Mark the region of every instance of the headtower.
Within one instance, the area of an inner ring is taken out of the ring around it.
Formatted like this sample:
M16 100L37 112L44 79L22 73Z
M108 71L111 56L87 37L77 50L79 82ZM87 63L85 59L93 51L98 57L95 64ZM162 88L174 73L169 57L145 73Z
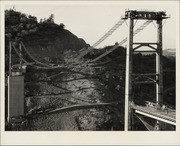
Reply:
M162 95L163 91L163 81L162 60L162 21L163 19L167 19L166 14L165 12L159 11L160 12L143 11L129 10L125 12L125 16L126 17L122 18L128 21L128 38L127 42L126 63L126 67L125 96L125 131L132 130L132 120L131 118L133 113L132 106L133 101L132 100L132 90L133 78L134 76L132 68L133 62L133 52L155 52L156 54L156 71L155 73L141 74L136 74L136 76L147 76L152 77L153 75L155 79L154 83L156 84L156 104L159 104L163 99ZM133 41L133 36L134 20L143 20L156 21L157 25L157 42L148 43L144 42L142 43ZM139 51L138 49L142 47L145 46L151 49L152 50L147 50Z

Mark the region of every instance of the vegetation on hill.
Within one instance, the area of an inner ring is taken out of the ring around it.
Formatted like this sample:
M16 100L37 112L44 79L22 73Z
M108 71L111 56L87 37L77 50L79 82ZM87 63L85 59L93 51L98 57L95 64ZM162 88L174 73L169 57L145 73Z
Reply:
M36 17L19 12L12 9L8 10L5 10L5 47L6 61L8 61L9 44L10 40L14 42L22 41L25 45L29 52L35 57L39 59L47 59L52 62L55 60L58 61L63 61L64 53L70 50L76 52L81 49L88 46L84 40L79 38L69 31L65 29L65 25L61 22L59 25L54 22L54 16L55 15L51 14L48 19L42 19L38 22ZM14 52L12 52L13 54L14 62L17 62L17 54L16 56ZM8 66L8 62L6 63Z
M98 115L99 110L95 109L89 113L84 111L80 117L77 112L76 120L80 128L86 130L93 125L93 131L98 129L103 130L123 130L124 112L125 76L126 58L126 48L120 46L115 50L90 66L81 66L81 62L85 60L89 61L97 57L112 48L114 46L107 46L99 50L95 49L86 55L78 62L75 70L71 68L47 70L28 67L25 75L25 85L26 111L32 111L41 107L45 108L53 104L58 108L73 104L84 104L84 101L99 102L103 102L120 101L117 106L106 108L109 110ZM50 15L49 19L41 19L39 23L36 17L29 15L10 9L5 11L5 39L6 43L5 48L5 56L6 75L8 72L8 49L10 40L14 42L22 41L30 53L39 60L46 59L49 63L62 64L65 62L65 56L77 57L76 56L80 49L88 46L84 40L80 39L69 31L65 29L65 25L62 23L59 25L54 23L54 15ZM164 96L164 103L168 103L170 105L175 107L175 59L163 56L163 74ZM138 73L151 73L155 72L155 54L148 54L144 55L140 54L134 54L133 61L133 72ZM145 100L151 101L155 101L155 85L139 85L137 86L133 86L133 97L136 104L144 104ZM12 52L13 64L18 62L18 58L14 51ZM37 118L34 122L37 126L36 131L41 124L43 117L38 122ZM106 120L106 122L103 122L104 118L109 114L110 116ZM39 129L48 128L48 126L44 127L43 126ZM102 123L97 121L102 118ZM52 98L48 98L45 96L50 96L51 94ZM59 118L55 114L53 118ZM96 115L94 119L93 118L92 114ZM6 99L7 97L7 87L6 89ZM22 56L27 60L26 56ZM48 119L46 124L45 125L50 121Z
M111 80L113 80L111 85L110 86L118 85L120 81L120 80L116 78L121 76L123 78L121 86L125 89L125 75L126 55L126 48L124 48L120 46L120 47L115 50L111 53L99 60L97 64L98 67L98 65L104 68L105 68L103 73L102 73L100 77L106 76L104 75L107 74L111 74L117 77ZM169 58L169 56L163 56L163 88L164 86L163 92L164 90L163 99L163 103L174 107L175 109L175 87L176 89L175 74L176 70L175 65L175 58L173 57ZM150 54L144 55L140 53L136 54L134 54L133 59L133 72L136 73L155 73L156 65L155 60L156 55L154 54ZM144 104L145 99L146 100L155 102L155 85L153 84L141 84L143 85L138 84L133 86L133 90L134 90L133 96L135 97L135 101L139 104ZM113 47L114 46L108 46L100 50L95 50L84 57L91 59L92 59L97 57L106 51ZM115 93L116 89L114 88L108 87L112 89L111 93ZM119 95L116 95L117 99ZM122 91L123 92L126 90Z

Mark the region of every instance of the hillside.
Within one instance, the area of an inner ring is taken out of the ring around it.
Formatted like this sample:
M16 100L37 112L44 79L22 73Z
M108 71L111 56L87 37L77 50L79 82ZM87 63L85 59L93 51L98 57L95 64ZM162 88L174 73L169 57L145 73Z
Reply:
M47 19L42 20L38 23L36 17L11 10L6 10L5 14L6 26L6 47L5 51L6 55L6 76L8 73L8 44L9 40L16 42L22 41L30 53L37 59L42 61L46 60L47 63L51 63L64 65L64 63L70 55L72 60L67 68L45 69L41 69L29 66L26 69L26 73L24 73L25 107L26 126L22 127L14 125L10 130L35 130L39 131L56 130L85 130L123 130L124 118L125 73L126 61L126 48L120 46L111 53L92 64L83 64L84 62L88 62L112 48L114 46L108 46L99 50L95 49L79 60L73 61L79 50L88 46L84 40L79 38L69 31L64 28L64 23L59 25L54 23L54 16L52 15ZM175 107L175 59L170 59L163 55L164 102L171 106ZM139 53L133 55L133 73L140 73L155 72L155 54L149 54L143 55ZM133 94L134 102L143 106L146 100L155 102L155 85L145 85L133 86ZM116 104L112 106L87 109L69 110L65 112L60 112L48 114L44 111L48 110L57 109L65 107L77 105L106 103L107 102L115 102ZM136 129L145 130L140 121L137 120L134 126ZM16 63L18 58L15 52L12 52L13 64ZM7 98L7 87L6 89L6 100ZM72 62L77 64L72 66ZM24 55L25 59L29 58ZM40 111L40 114L35 114ZM18 43L16 45L18 48Z
M98 61L95 66L97 67L104 68L104 72L103 73L104 75L109 74L122 78L122 80L120 81L115 78L111 80L115 80L110 84L113 86L118 85L121 81L121 87L125 88L125 75L126 55L126 48L120 47L119 47L111 53L104 57ZM163 95L164 97L163 101L165 104L169 104L171 106L175 107L175 106L176 100L175 102L176 97L175 93L176 83L175 79L176 77L175 58L168 55L166 56L163 55L163 83L164 91ZM133 59L133 72L136 73L151 73L155 72L155 65L156 67L155 60L155 54L142 55L141 53L137 53L139 54L134 54ZM134 96L136 96L136 100L138 104L144 104L144 100L148 100L156 102L155 101L155 91L155 86L153 85L145 84L147 85L141 84L143 85L134 86ZM108 46L101 50L95 50L84 57L91 59L96 58L107 50L111 48L112 48L112 46ZM115 93L115 87L112 92L113 93ZM118 95L115 96L118 98Z
M56 58L62 60L63 58L63 53L69 50L77 52L79 50L87 46L86 42L82 39L79 38L75 35L69 31L65 29L65 25L62 23L59 25L54 23L54 16L52 15L47 19L42 20L38 22L36 17L34 16L24 14L11 9L5 11L5 32L6 49L5 51L7 55L8 51L8 44L9 40L11 40L15 42L21 41L24 43L28 50L33 56L38 57L44 58L45 57L50 57L51 59Z
M42 57L56 57L60 58L64 52L69 50L76 51L77 51L87 46L87 45L83 39L80 39L69 31L65 29L61 29L61 27L55 24L48 24L44 23L46 24L40 24L39 27L36 32L24 36L22 40L32 54L36 56L39 54Z
M165 49L167 50L163 50L163 55L169 57L176 57L176 49Z
M119 130L123 130L124 112L124 100L125 82L126 48L120 47L91 66L85 67L80 67L75 70L51 70L47 71L41 70L36 70L32 69L27 71L25 75L25 80L26 84L25 89L26 101L28 113L34 110L38 110L39 106L48 107L50 103L57 108L60 108L64 106L69 106L77 104L109 102L118 101L119 105L112 107L108 107L105 109L82 110L70 112L68 110L67 114L71 117L75 117L70 120L74 121L76 119L75 125L77 124L79 128L75 127L71 130L77 129L82 130L112 130L110 129ZM175 60L168 59L167 57L163 57L164 83L164 103L175 108ZM32 120L31 128L34 130L68 130L67 126L72 124L71 122L66 124L62 122L63 120L58 120L59 113L44 117L43 115ZM148 85L142 85L134 86L134 102L138 104L144 105L145 100L151 101L155 101L155 86L147 84ZM134 55L134 70L136 73L141 72L153 72L155 55L142 55L141 53ZM108 46L101 50L94 50L85 56L84 59L89 60L95 58L113 46ZM49 120L53 122L52 117L55 121L59 121L62 125L58 127L51 125L48 126ZM136 118L135 129L146 130ZM67 119L63 114L59 114L63 118ZM105 118L109 116L109 120Z

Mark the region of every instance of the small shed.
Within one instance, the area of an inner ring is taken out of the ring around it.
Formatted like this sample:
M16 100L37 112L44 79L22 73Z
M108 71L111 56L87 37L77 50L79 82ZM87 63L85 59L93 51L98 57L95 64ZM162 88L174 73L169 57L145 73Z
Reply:
M8 79L8 121L12 118L22 116L20 115L24 115L24 76L9 76Z

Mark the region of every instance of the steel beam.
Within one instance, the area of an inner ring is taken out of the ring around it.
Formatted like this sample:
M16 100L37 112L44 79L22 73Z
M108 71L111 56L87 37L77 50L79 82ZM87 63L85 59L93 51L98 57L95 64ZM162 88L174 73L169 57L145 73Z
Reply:
M134 51L144 46L148 47L154 50L156 50L156 48L147 43L142 43L140 44L133 49Z
M156 53L158 51L148 50L137 50L139 51L134 51L135 54L136 52L139 53Z
M157 43L148 43L142 42L144 43L138 42L132 44L135 45L141 44L148 45L157 45Z
M158 20L157 23L157 41L158 45L157 46L156 61L156 74L158 74L160 75L156 77L157 82L158 81L156 85L156 102L159 103L163 101L162 94L163 96L163 75L162 66L163 68L162 64L163 66L162 61L162 20Z
M148 45L148 47L154 50L156 50L158 49L150 45Z
M125 12L125 17L123 19L133 18L134 19L150 20L154 20L165 19L169 18L166 16L166 13L162 11L157 12L149 11L139 11L133 10L129 10Z
M128 20L129 25L127 26L129 26L127 46L126 57L126 75L125 92L125 128L124 126L125 131L131 130L131 108L130 104L132 99L132 76L131 78L132 74L132 60L133 62L132 58L133 44L133 28L134 20L130 18Z
M133 84L155 84L157 82L155 81L137 81L133 82Z
M159 74L153 73L143 73L139 74L131 74L134 76L157 76Z
M133 47L133 51L134 51L143 46L144 45L139 44L141 45L139 45L134 48Z
M155 131L154 128L154 127L147 123L143 117L139 116L136 114L135 114L138 118L144 125L149 131Z
M146 113L143 112L138 110L135 110L135 114L136 113L149 117L157 120L160 121L173 125L177 126L176 125L176 123L169 120L163 119L153 115Z

